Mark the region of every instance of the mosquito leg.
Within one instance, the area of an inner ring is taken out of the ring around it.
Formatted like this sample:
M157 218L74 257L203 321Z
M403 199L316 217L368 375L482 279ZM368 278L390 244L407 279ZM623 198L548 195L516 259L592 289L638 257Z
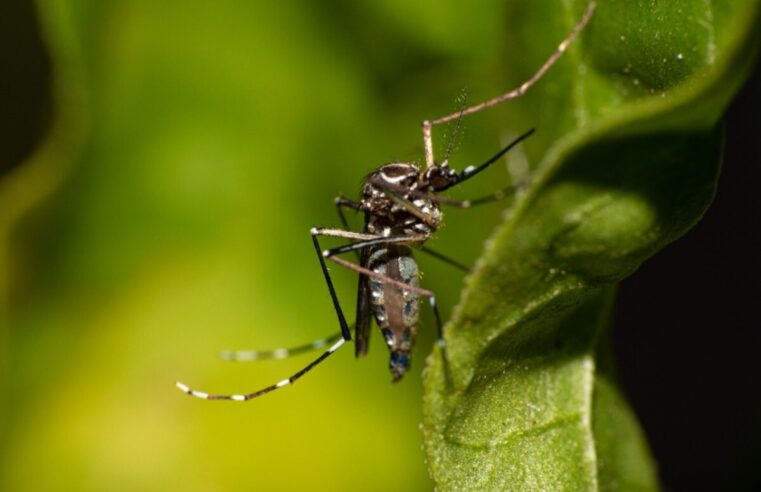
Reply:
M443 326L437 305L436 298L432 296L428 299L433 312L437 328L437 336L438 334L437 344L441 352L442 356L447 387L451 387L452 383L451 378L451 374L445 340Z
M350 208L356 211L361 211L361 203L344 198L340 196L334 199L334 201L339 218L344 229L348 230L350 227L347 220L343 210L345 208ZM361 252L357 250L357 256L361 261Z
M369 318L368 289L365 276L377 278L382 282L394 284L405 289L416 292L420 295L427 295L429 291L408 285L377 273L364 267L365 257L368 253L368 247L373 245L395 243L408 243L412 241L424 241L428 236L421 235L417 236L407 236L390 238L366 233L368 216L365 214L365 226L362 233L358 233L333 229L312 229L313 240L320 235L353 239L360 239L360 241L338 248L321 252L321 260L326 257L335 262L359 273L357 303L357 314L355 356L364 355L367 351L369 328ZM355 251L359 253L359 265L332 256L349 251Z
M342 346L345 342L351 340L351 335L325 262L317 237L321 232L316 229L312 229L312 240L339 322L341 330L341 338L334 343L330 348L302 369L289 377L269 386L250 393L225 395L213 394L191 389L183 383L177 381L176 386L182 391L194 397L209 400L223 400L244 401L258 397L292 383L323 361ZM361 239L366 235L354 233L347 231L327 229L327 235L335 234L339 237L354 237Z
M289 377L259 390L250 393L225 395L215 394L211 394L201 391L191 389L186 385L180 382L176 382L176 386L183 392L195 397L207 400L222 400L245 401L255 398L293 383L306 373L322 362L329 356L339 349L348 339L342 337L335 342L330 348L303 368Z
M404 243L422 243L430 237L428 234L421 234L406 236L397 236L389 237L372 234L358 233L336 229L314 228L310 231L315 242L317 236L323 235L331 237L339 237L351 239L359 239L359 242L353 243L340 247L321 251L321 258L328 258L335 262L359 272L375 277L379 276L379 274L358 265L347 266L345 261L336 259L334 256L345 252L361 250L370 246L383 244ZM397 283L406 288L412 287L381 275L380 277L385 278L387 283Z
M351 340L350 332L337 296L329 273L317 238L318 234L317 229L313 228L311 232L312 240L330 295L332 301L338 318L343 338L345 341ZM343 233L348 231L339 231Z
M517 98L524 95L556 62L566 50L571 43L586 26L592 17L596 6L592 0L581 19L567 36L558 46L556 50L532 76L517 88L499 96L468 108L437 119L424 121L422 127L426 165L429 168L435 165L432 138L432 127L441 124L478 112L487 108L495 106L508 100Z
M348 239L363 240L370 240L385 237L375 234L359 233L351 231L332 228L312 228L310 232L313 237L319 236L336 237Z
M375 278L382 283L394 285L404 290L408 290L424 297L430 297L434 295L431 291L410 285L399 281L369 269L335 256L327 258L330 260L340 265L369 277Z
M407 243L421 243L428 239L431 236L428 234L415 234L417 235L401 236L392 236L388 237L384 236L378 236L373 239L365 240L335 248L323 251L323 256L329 258L333 256L351 251L356 251L367 247L384 244Z
M510 195L514 195L517 190L523 187L523 184L518 186L511 186L495 192L489 195L469 200L469 207L477 206L501 200Z
M419 237L413 236L387 237L378 237L374 239L359 242L328 250L323 252L324 256L329 258L335 255L347 252L353 250L359 250L366 247L379 244L387 244L395 242L407 242L419 240L421 243L428 239L428 235L419 235ZM506 189L489 196L470 201L459 201L444 199L463 208L499 199L506 195ZM422 246L420 250L440 260L465 272L469 272L470 268L429 248ZM421 214L426 214L409 201L389 190L385 187L388 183L380 181L372 184L378 184L381 189L398 202L408 204L412 208ZM436 195L425 194L425 197L435 200L440 200L443 198ZM507 150L503 149L502 153L506 152L511 147L509 145ZM501 154L492 159L496 160Z
M334 202L341 222L344 229L350 229L349 225L343 210L344 207L353 209L357 211L361 211L361 204L358 202L352 201L339 196L334 199Z
M492 194L472 200L458 200L419 191L407 192L412 198L422 198L437 203L463 209L501 199L513 194L525 183L517 185L512 185L502 189ZM411 207L417 208L413 203L398 195L403 191L391 183L384 183L379 180L371 180L370 182L396 201L408 204L408 208ZM426 213L421 210L417 209L421 215Z
M238 362L273 359L284 359L302 353L319 349L328 346L343 337L340 331L328 337L319 339L307 344L286 348L279 348L265 351L249 350L226 350L219 353L221 358L228 361Z
M355 250L363 250L368 247L381 244L423 242L430 236L426 234L420 234L411 236L377 237L372 239L355 243L332 249L322 251L321 256L345 267L366 275L377 279L383 283L391 284L401 288L415 292L422 296L429 297L433 295L430 291L412 286L378 273L363 266L355 264L337 257L335 255Z
M477 198L468 200L448 200L440 202L443 204L453 206L457 208L464 209L486 204L496 201L498 201L515 194L515 192L523 186L523 184L518 186L512 185L497 191L491 194Z
M380 240L371 240L353 244L331 250L323 251L323 255L332 261L365 275L376 278L382 282L397 285L397 286L417 293L428 298L434 313L437 327L438 339L438 344L442 352L445 368L446 379L448 387L451 386L451 378L446 350L445 340L443 336L443 327L433 292L415 287L398 281L386 276L339 258L334 255L350 251L357 248L365 248L377 244L397 242L396 239L405 239L409 242L410 236L405 237L397 237L383 238ZM457 266L467 269L467 268L442 255L428 250L428 252L443 260L448 261Z
M321 250L317 237L318 231L314 229L312 231L312 240L339 322L341 329L341 338L334 343L328 350L299 371L289 377L262 389L249 393L244 394L220 395L209 394L205 392L191 389L186 385L180 382L175 383L178 388L189 395L208 400L224 400L245 401L265 394L292 383L316 366L337 350L347 341L351 340L351 335L337 296L323 256ZM337 231L344 234L348 231Z
M466 273L470 273L471 269L461 263L431 249L425 246L418 248L423 252L447 264L455 267L461 270Z
M340 332L329 337L316 340L310 343L294 347L286 348L279 348L266 351L250 350L226 350L219 353L220 357L225 360L236 362L243 362L259 360L276 359L284 359L301 353L319 349L329 345L342 336ZM335 202L339 217L344 227L348 230L349 226L343 211L342 207L347 207L359 210L359 203L348 200L341 197L336 197Z

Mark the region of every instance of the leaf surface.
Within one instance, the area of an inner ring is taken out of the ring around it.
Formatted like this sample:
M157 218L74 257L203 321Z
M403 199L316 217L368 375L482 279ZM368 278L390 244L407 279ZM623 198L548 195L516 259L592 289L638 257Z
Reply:
M514 131L536 126L538 135L524 146L535 177L491 236L446 330L453 385L447 387L439 350L429 357L425 379L423 432L430 473L441 490L657 490L657 474L641 430L616 385L612 361L605 342L616 283L635 271L641 263L690 229L704 214L714 195L721 162L722 143L721 114L744 79L758 49L758 2L660 2L600 0L594 19L560 63L524 99L498 111L508 114ZM522 56L504 59L512 86L519 84L539 66L583 12L586 2L566 1L554 6L547 2L515 2L508 11L507 44Z

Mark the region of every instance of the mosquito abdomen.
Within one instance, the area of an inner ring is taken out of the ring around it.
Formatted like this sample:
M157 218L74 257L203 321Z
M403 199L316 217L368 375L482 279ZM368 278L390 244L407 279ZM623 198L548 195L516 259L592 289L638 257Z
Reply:
M410 367L410 354L412 349L419 316L419 294L394 284L384 283L375 279L370 279L370 297L374 315L391 354L389 367L395 381L399 380ZM380 248L372 252L367 266L375 272L414 287L418 287L420 277L418 267L408 247L403 246Z

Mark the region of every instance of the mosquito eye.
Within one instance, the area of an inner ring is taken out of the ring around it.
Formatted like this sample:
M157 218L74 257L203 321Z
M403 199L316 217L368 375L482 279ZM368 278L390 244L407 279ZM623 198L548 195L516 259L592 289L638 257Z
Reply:
M428 181L430 185L434 190L438 190L443 189L448 187L450 183L450 180L448 176L439 172L429 174Z

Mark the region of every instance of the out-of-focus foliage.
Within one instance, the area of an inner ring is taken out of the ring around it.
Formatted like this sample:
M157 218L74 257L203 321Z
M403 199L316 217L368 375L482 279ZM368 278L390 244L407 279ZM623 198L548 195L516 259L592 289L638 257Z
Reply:
M247 404L204 402L181 395L172 385L179 378L201 389L224 392L256 389L299 369L310 357L251 365L229 365L214 357L219 348L288 346L335 332L336 322L307 233L310 226L338 224L331 200L337 194L355 195L362 176L385 161L421 158L420 120L450 112L461 89L467 85L472 102L500 93L526 72L507 65L533 67L537 51L505 42L506 27L520 22L501 0L407 2L398 0L363 3L346 0L267 2L37 0L41 29L53 63L54 116L49 134L33 154L0 180L0 490L423 490L431 488L419 442L421 368L433 340L430 315L423 320L413 371L400 385L390 385L386 351L375 338L368 360L356 362L349 347L294 386ZM481 161L515 133L537 125L541 131L528 147L531 167L555 133L550 120L532 121L518 103L467 119L461 144L450 160L458 169ZM466 212L452 211L432 247L472 264L490 230L500 222L500 204ZM423 256L424 285L435 290L446 317L457 299L462 275ZM476 197L526 173L526 158L516 151L509 162L454 195ZM531 36L551 48L569 27L552 22L531 24ZM334 267L337 284L351 318L355 277ZM559 65L535 90L562 90L565 82Z
M307 235L310 226L338 224L332 200L339 192L355 196L362 176L384 161L421 158L420 120L450 112L465 85L473 102L504 90L503 61L521 52L501 45L505 11L502 1L372 2L329 1L263 2L39 0L40 27L53 63L54 115L49 134L35 152L0 181L1 366L0 371L0 490L422 490L430 488L420 443L420 369L433 340L430 315L423 320L413 371L400 385L390 385L386 351L375 336L369 360L355 361L350 346L296 385L248 404L205 402L185 397L172 386L177 378L206 390L243 392L276 381L303 365L309 358L235 366L215 358L223 348L284 346L334 333L337 324ZM500 204L468 212L452 211L433 247L471 264L500 215ZM467 120L461 146L450 161L460 169L493 154L504 140L492 118L507 107ZM423 256L424 284L436 290L446 317L458 298L462 274ZM510 181L503 165L456 195L477 196ZM338 287L352 318L355 277L334 267ZM550 26L539 34L556 40L559 28Z
M538 166L532 186L519 198L504 224L497 228L468 285L447 332L454 387L446 387L440 353L430 358L426 379L424 433L431 471L438 486L447 490L657 490L657 477L641 432L618 390L607 344L611 301L615 283L633 272L642 262L692 227L702 216L713 197L721 164L721 114L747 75L758 50L761 9L757 1L717 2L640 2L603 0L581 41L574 46L553 80L518 103L517 125L536 123L543 131L525 147ZM579 0L562 9L550 8L546 2L524 2L510 12L516 28L507 30L511 42L528 47L520 61L508 64L513 75L540 65L553 44L535 32L548 24L569 28L587 5Z

